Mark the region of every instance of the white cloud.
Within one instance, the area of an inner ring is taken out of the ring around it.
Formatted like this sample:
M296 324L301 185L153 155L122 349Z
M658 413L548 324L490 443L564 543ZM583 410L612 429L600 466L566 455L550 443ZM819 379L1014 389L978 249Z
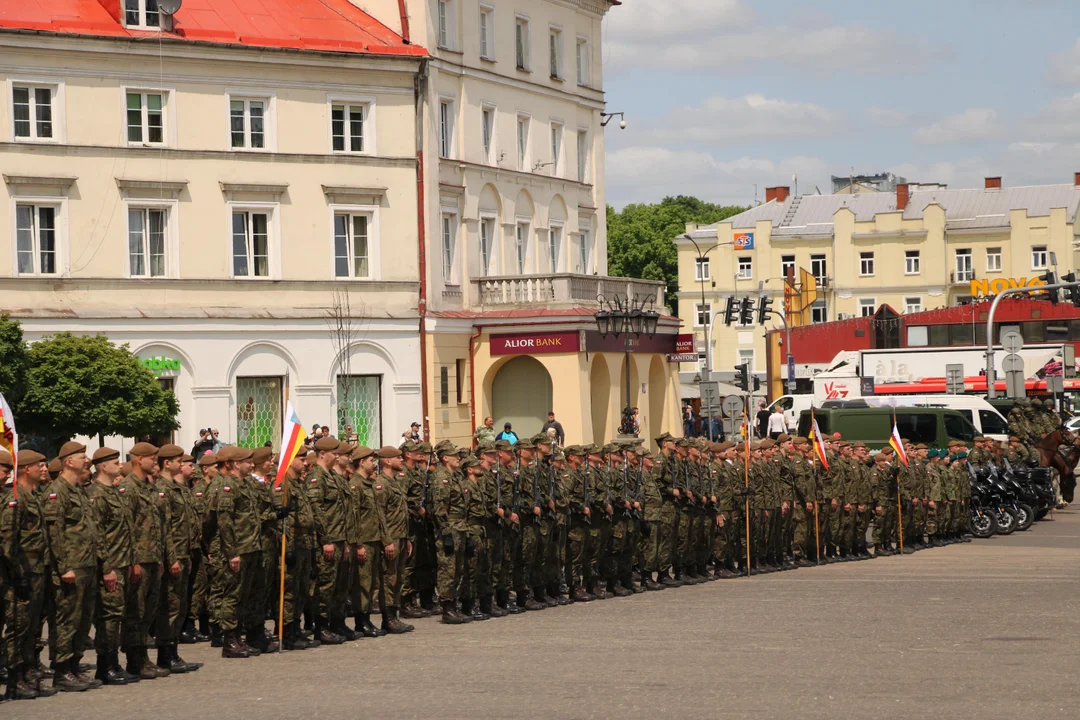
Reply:
M827 136L836 133L843 120L843 114L814 104L767 98L759 94L752 94L738 98L714 96L706 99L699 106L678 108L645 128L644 136L650 140L665 143L722 144L767 139L801 138Z
M1060 98L1043 107L1030 121L1023 126L1023 130L1032 138L1037 140L1054 142L1064 140L1080 139L1080 93L1070 97Z
M898 110L873 106L868 108L864 111L867 119L871 124L877 127L888 128L900 127L909 121L911 114Z
M962 113L946 117L929 125L918 129L915 134L916 143L936 145L984 140L996 137L1000 131L997 112L991 109L979 108L966 110Z
M1080 38L1078 38L1068 50L1054 54L1050 58L1047 73L1047 81L1052 84L1069 86L1080 84Z

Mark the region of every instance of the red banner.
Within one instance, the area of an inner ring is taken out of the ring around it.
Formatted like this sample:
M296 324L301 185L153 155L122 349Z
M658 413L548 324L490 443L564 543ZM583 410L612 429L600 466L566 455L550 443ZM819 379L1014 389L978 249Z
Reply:
M575 353L580 352L580 334L576 332L532 333L528 333L504 335L492 335L490 339L490 353L494 356L501 355Z

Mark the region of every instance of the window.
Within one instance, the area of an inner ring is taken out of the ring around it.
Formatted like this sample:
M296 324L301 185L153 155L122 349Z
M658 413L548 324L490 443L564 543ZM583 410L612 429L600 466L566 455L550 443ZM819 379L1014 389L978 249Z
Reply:
M737 261L738 265L737 276L737 280L748 280L753 278L752 256L740 256Z
M515 26L516 54L516 69L529 71L529 57L530 53L529 40L529 21L526 17L517 16Z
M449 404L449 367L444 365L440 367L440 404L444 406Z
M495 218L482 218L480 222L480 271L483 276L491 275L494 268L493 264L494 254L495 226Z
M58 207L52 206L24 205L16 205L17 269L19 274L34 274L51 275L57 273L57 223Z
M872 276L875 274L874 259L874 253L870 251L868 252L860 252L860 276Z
M54 90L49 87L16 86L12 88L13 98L13 107L14 135L15 139L40 140L50 140L54 138L53 106Z
M970 249L957 249L955 252L955 281L960 283L964 282L968 282L974 278L972 263L972 254Z
M781 277L786 278L790 276L794 278L796 269L796 257L793 255L783 255L781 258Z
M811 255L811 272L815 277L819 288L824 287L827 281L827 269L826 256L822 254Z
M695 258L695 281L705 281L710 280L710 269L709 258Z
M818 299L812 306L811 311L811 319L813 324L824 323L828 321L828 314L826 301L822 299Z
M993 410L979 409L978 413L980 421L981 430L984 435L998 434L1003 435L1011 435L1007 422L1002 417L999 413Z
M876 300L872 298L861 298L859 301L859 317L866 317L871 316L874 314L876 307Z
M550 272L555 273L559 272L560 263L559 262L562 252L562 242L563 230L562 226L552 225L549 231L549 254Z
M695 303L695 327L705 327L708 323L711 316L711 303Z
M127 137L129 143L158 144L164 144L164 93L158 92L144 92L132 91L127 93Z
M738 351L738 365L746 364L750 373L754 373L754 365L755 353L753 349L740 348Z
M166 253L165 249L167 214L166 209L130 208L128 212L129 272L132 277L162 277L166 275Z
M364 214L337 213L334 217L334 246L335 250L334 267L334 275L338 278L370 278L370 240L369 236L371 216Z
M331 123L332 151L337 152L363 153L368 149L365 136L365 122L370 112L370 104L355 102L340 101L331 103Z
M1031 260L1032 270L1045 270L1047 267L1047 246L1043 245L1032 246Z
M453 279L455 240L455 216L445 212L442 216L442 272L444 284L452 284Z
M580 228L579 263L579 272L583 274L590 274L592 269L592 238L590 229L586 228Z
M551 126L551 141L552 163L552 175L558 175L561 168L563 126L559 123L553 123Z
M265 127L266 99L252 99L230 98L230 125L231 147L238 148L261 149L265 147Z
M928 326L909 326L907 329L907 347L926 347L929 343Z
M578 37L576 43L576 51L575 55L576 63L576 74L577 84L583 86L588 85L590 65L589 60L589 48L587 38Z
M466 367L464 359L459 358L455 360L456 374L456 399L458 404L465 402L464 395L464 384L467 373Z
M447 158L452 157L453 143L453 102L449 100L441 100L439 107L440 154L440 157Z
M562 79L562 34L559 29L551 28L549 35L549 69L550 77L557 80Z
M495 108L485 107L482 110L482 139L483 161L487 163L491 163L493 159L493 149Z
M439 48L450 48L449 38L450 16L451 11L450 7L450 0L437 0L437 43Z
M158 7L158 0L124 0L124 26L129 27L160 28L160 17Z
M923 308L922 303L922 297L907 297L905 300L905 313L909 314L921 312Z
M270 217L268 213L255 211L233 211L232 216L232 239L233 277L269 277L269 225Z
M494 60L494 8L482 5L480 7L479 19L480 25L479 29L480 53L481 59Z
M1001 253L1001 247L991 247L986 249L986 272L1001 272L1001 264L1002 260Z
M528 170L528 151L529 129L530 121L528 117L519 116L517 119L517 137L518 165L520 170Z
M920 250L907 250L905 253L905 275L917 275L921 273L921 265Z
M528 223L518 222L516 226L515 244L516 254L516 267L519 275L525 274L526 261L527 261L529 235L530 227Z
M382 446L383 442L381 417L382 413L381 390L383 375L336 375L336 401L339 435L344 433L347 427L351 426L356 434L356 443L370 447Z
M587 130L579 130L577 136L577 176L578 182L584 183L588 181L588 153L589 147Z

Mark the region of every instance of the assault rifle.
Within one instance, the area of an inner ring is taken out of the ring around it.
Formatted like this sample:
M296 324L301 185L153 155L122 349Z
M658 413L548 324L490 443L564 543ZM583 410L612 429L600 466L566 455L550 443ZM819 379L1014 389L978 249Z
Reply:
M428 453L427 461L424 473L420 501L420 507L425 509L427 502L428 496L430 492L430 471L434 449Z
M590 465L588 453L586 454L584 463L583 484L583 508L588 508L590 505L589 482ZM591 517L588 515L584 515L585 524L591 525Z
M540 495L539 480L539 468L535 466L530 467L532 475L532 486L533 504L534 508L540 507L541 511L540 515L533 513L533 522L538 525L541 523L541 517L543 513L543 507Z

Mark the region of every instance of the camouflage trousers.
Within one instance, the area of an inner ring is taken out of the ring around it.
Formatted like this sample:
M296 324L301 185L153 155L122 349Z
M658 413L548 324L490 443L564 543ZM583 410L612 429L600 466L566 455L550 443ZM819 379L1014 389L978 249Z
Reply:
M374 559L378 565L372 570L377 573L380 583L380 607L384 609L396 609L400 606L401 598L401 579L403 575L408 553L407 550L408 542L406 538L398 538L395 542L396 553L393 560L387 559L384 552L378 554Z
M637 522L637 518L625 514L621 517L617 517L613 525L610 554L612 566L612 578L618 581L628 588L631 584L632 578Z
M440 601L456 601L462 597L463 577L466 571L466 560L465 553L468 535L465 531L444 530L440 535L435 544L437 564L437 581L436 588ZM449 552L445 546L445 540L448 536L453 546Z
M540 563L541 553L541 528L537 522L529 518L522 518L522 523L516 544L513 565L513 586L521 604L528 597L531 588L538 587L542 584L542 568Z
M665 573L672 565L677 529L675 525L678 511L676 505L672 502L662 502L660 509L660 518L655 526L656 544L655 549L656 555L655 559L656 571Z
M469 527L464 540L466 544L464 550L465 557L464 572L459 585L459 592L462 599L473 599L485 597L493 592L492 575L490 552L490 543L484 524L472 523Z
M98 598L95 604L94 633L95 648L99 654L119 650L121 646L126 599L129 591L128 577L129 567L115 569L116 583L114 590L108 591L103 579L98 578Z
M795 560L816 557L816 549L813 545L813 521L812 512L807 511L804 503L795 502L791 512L793 525L791 550Z
M130 585L130 591L126 606L124 626L124 647L132 649L146 647L149 643L149 634L157 615L161 586L161 575L162 567L160 563L143 563L141 566L142 574L139 581Z
M206 558L197 550L192 557L192 568L189 577L189 594L188 613L189 619L193 622L197 621L200 615L208 612L208 595L209 587Z
M272 618L276 624L278 619L280 600L280 571L281 554L280 538L275 538L272 548L263 551L261 585L256 586L256 599L262 603L257 609L259 616L258 623L264 623L267 618Z
M66 662L74 658L81 658L86 647L94 617L94 605L96 593L96 568L76 568L74 582L64 582L58 574L53 575L53 588L56 607L57 623L56 642L54 648L56 662Z
M187 617L187 594L190 572L190 559L179 560L180 566L180 572L175 576L171 574L168 565L163 566L159 606L155 625L156 629L155 636L158 642L168 644L177 642L177 638L183 627L184 622Z
M403 596L409 596L420 591L435 588L437 563L433 538L433 529L430 523L421 518L409 517L409 540L413 546L413 554L407 559L401 582L401 592Z
M553 518L545 518L545 524L548 531L547 542L545 546L544 577L549 593L556 594L560 585L566 582L566 562L567 554L566 550L567 544L566 534L567 526Z
M256 573L260 571L261 555L259 551L240 555L240 567L238 571L232 571L226 563L217 575L217 580L220 584L220 599L217 605L214 620L223 631L247 630L250 618L245 615L251 603L252 589Z
M588 551L589 573L594 582L610 580L609 561L610 545L612 534L612 522L605 517L598 519L594 518L593 523L589 528L590 542ZM587 584L586 589L591 591L592 587Z
M6 587L4 607L5 611L3 653L9 665L24 664L36 667L39 654L36 642L40 636L39 628L45 593L45 575L31 572L26 574L29 584L29 591L25 598L16 598L13 586Z
M297 622L302 618L304 608L311 591L312 557L311 548L304 546L297 546L286 554L284 605L283 610L284 623ZM272 615L276 618L278 614L276 607Z
M873 511L872 504L864 504L861 512L856 507L854 540L855 544L853 548L855 551L865 552L867 547L867 534L870 523L873 517Z
M874 514L874 523L873 538L876 549L888 549L895 545L897 538L897 508L893 502L885 501L881 515Z
M575 522L568 530L568 553L570 565L570 573L567 581L570 588L585 587L590 586L594 581L593 569L589 561L590 549L593 539L591 526L581 522Z
M672 556L672 566L680 573L689 560L690 537L691 533L692 515L685 506L676 505L677 516L675 521L677 526L673 539Z
M349 590L349 598L354 613L370 613L372 609L374 596L380 584L380 572L384 549L382 544L378 542L364 543L359 546L365 548L366 556L363 562L357 560L351 563ZM298 605L297 612L302 609Z
M344 601L348 589L347 562L345 557L346 543L340 540L334 544L334 552L330 559L325 558L321 547L317 548L317 575L316 588L318 616L324 620L332 623L344 617Z

